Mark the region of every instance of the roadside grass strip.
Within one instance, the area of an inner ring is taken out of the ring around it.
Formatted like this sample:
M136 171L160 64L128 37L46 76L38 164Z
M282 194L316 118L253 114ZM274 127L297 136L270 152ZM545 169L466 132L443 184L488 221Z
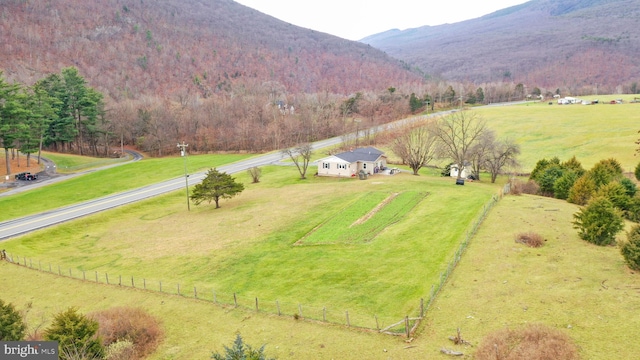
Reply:
M401 193L371 192L365 194L349 204L326 221L320 224L298 241L295 245L317 245L340 244L350 244L370 242L385 228L399 221L426 197L429 193L414 191L406 191Z

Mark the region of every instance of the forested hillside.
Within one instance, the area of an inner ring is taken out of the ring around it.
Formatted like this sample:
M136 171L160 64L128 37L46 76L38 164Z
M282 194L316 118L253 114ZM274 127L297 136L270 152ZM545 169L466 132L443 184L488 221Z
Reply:
M640 79L640 38L636 31L640 17L640 0L533 0L479 18L458 23L438 26L427 26L402 31L394 30L368 37L362 41L385 51L389 54L421 69L431 78L473 82L477 84L501 81L526 84L530 88L560 89L561 93L577 95L600 92L638 92L637 83Z
M29 87L53 74L59 74L66 69L76 69L89 88L103 95L104 105L98 113L77 113L57 107L57 119L49 119L43 135L44 146L68 151L104 154L123 145L133 145L152 154L161 156L176 153L176 141L187 141L191 152L228 151L265 151L341 134L355 128L354 117L366 118L371 124L393 120L409 113L408 96L413 88L422 89L422 78L399 61L370 46L288 24L229 0L41 0L37 1L1 0L0 5L0 70L4 79L22 85L27 93L35 93ZM64 91L48 89L49 94L67 104L73 90L66 86L53 86ZM19 129L15 128L3 144L5 148L21 148L33 140L13 141ZM55 127L64 122L71 131L62 142Z
M106 0L96 1L74 0L42 0L36 1L4 0L0 2L2 19L0 23L0 65L9 79L29 84L41 77L70 66L76 66L91 85L116 100L152 95L170 96L181 93L189 93L204 97L226 90L238 83L250 84L276 80L288 92L327 92L347 95L362 90L383 89L391 85L419 80L417 76L405 70L400 62L369 46L291 25L229 0Z

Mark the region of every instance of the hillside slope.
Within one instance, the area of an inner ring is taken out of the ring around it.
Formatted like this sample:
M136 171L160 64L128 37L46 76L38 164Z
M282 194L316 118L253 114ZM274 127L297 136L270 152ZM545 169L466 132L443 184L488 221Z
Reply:
M8 79L30 84L48 74L69 66L76 66L92 85L116 99L153 95L165 96L185 91L196 92L205 97L239 83L262 83L270 81L290 92L316 92L323 91L346 94L361 90L386 88L399 83L419 81L420 77L406 70L402 63L367 45L291 25L229 0L158 0L150 1L128 0L49 0L29 1L8 0L0 2L0 69Z
M637 55L640 51L640 38L635 30L640 19L640 0L533 0L479 18L453 24L423 27L401 31L393 30L367 37L361 41L383 50L389 54L420 68L430 76L450 80L472 81L478 83L496 81L514 81L542 87L566 87L573 89L588 87L614 90L618 86L627 84L640 78L640 62Z

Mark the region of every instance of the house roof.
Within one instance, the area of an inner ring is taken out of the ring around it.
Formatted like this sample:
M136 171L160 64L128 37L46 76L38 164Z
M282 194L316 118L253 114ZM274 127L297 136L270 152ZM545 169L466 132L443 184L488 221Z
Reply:
M366 147L362 148L359 148L349 151L337 154L334 156L350 163L360 161L367 161L372 162L378 160L385 153L373 147Z

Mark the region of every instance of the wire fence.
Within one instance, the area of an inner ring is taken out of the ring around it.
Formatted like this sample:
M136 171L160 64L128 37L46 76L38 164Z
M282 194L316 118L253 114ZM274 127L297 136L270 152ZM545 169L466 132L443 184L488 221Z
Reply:
M432 284L430 293L424 298L420 299L416 309L410 314L399 320L373 314L364 314L328 307L312 306L283 301L263 299L230 292L217 292L213 289L193 286L172 282L112 274L105 272L64 269L60 266L10 254L3 250L0 254L0 260L5 260L11 263L40 271L84 281L116 286L133 288L148 291L191 298L227 307L241 308L261 313L342 325L350 327L377 331L386 334L411 337L460 260L469 243L486 217L488 213L501 198L510 191L508 183L498 195L494 195L490 201L484 205L482 211L466 232L465 236L445 270L441 272L436 284Z

